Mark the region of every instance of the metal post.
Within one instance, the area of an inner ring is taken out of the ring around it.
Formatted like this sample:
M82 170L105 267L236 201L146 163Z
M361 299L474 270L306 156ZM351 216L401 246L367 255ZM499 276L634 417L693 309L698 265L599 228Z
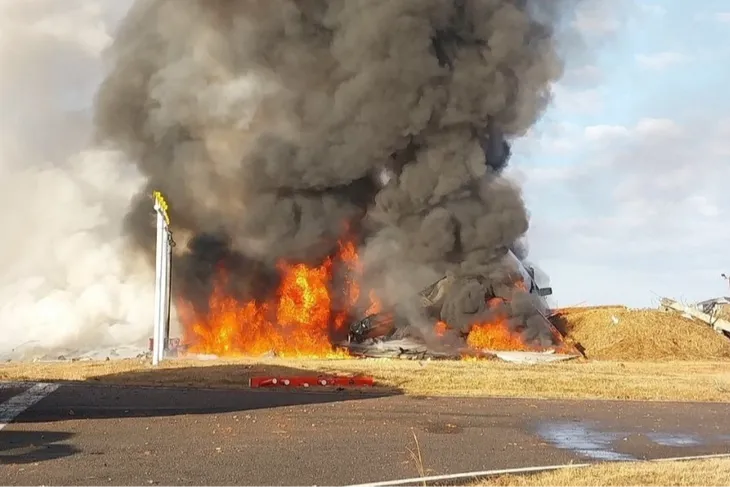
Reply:
M165 306L166 314L164 323L165 351L169 351L170 324L171 298L171 284L172 262L172 252L173 244L172 235L168 225L167 230L167 252L166 256L167 270L165 274L166 278L165 289L166 293Z
M156 213L157 221L156 260L155 301L155 308L153 338L153 345L152 362L155 367L161 362L162 355L161 351L165 345L161 340L162 330L164 326L163 319L164 297L164 261L165 245L164 241L165 233L165 221L162 213L159 200L156 199L154 208Z
M163 259L162 300L162 310L160 332L160 339L161 343L160 352L160 360L164 359L168 346L168 339L167 326L169 318L169 282L170 260L170 236L169 229L166 224L164 227L163 249L164 247Z
M172 263L172 239L170 231L170 221L167 210L168 206L160 191L154 191L155 202L154 209L156 213L157 223L156 258L155 301L155 309L153 335L153 365L157 366L164 358L168 344L170 309L170 288L171 280L170 275Z
M164 334L165 330L165 310L166 306L165 285L166 263L166 246L167 248L166 236L167 232L163 220L163 226L162 233L163 237L162 242L161 269L161 277L159 285L161 290L160 301L160 315L159 320L158 335L157 339L160 344L157 350L159 355L158 362L162 362L164 358L165 342L166 342Z

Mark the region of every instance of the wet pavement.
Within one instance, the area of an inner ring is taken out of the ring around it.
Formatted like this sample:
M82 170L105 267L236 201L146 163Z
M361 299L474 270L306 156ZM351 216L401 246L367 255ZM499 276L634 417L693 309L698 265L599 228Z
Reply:
M430 398L396 395L384 397L344 392L229 391L188 389L133 388L69 384L63 385L19 415L0 432L0 467L5 485L194 485L341 485L470 471L594 461L646 459L730 452L730 404L528 400L483 398ZM0 387L0 399L6 401L24 387Z

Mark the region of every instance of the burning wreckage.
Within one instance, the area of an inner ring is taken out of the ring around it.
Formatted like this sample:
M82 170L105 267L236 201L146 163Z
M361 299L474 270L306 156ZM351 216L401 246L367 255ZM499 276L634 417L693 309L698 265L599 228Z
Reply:
M227 284L226 271L219 271L217 284L208 303L206 316L201 317L184 301L177 302L183 318L189 324L187 340L193 351L218 354L282 356L339 357L347 356L379 358L435 359L487 358L495 355L505 357L501 352L518 352L523 362L534 352L552 355L545 360L560 360L577 356L579 352L565 341L548 319L549 307L545 298L552 294L552 288L537 285L534 268L520 260L512 249L504 249L495 274L489 275L461 273L457 276L450 272L410 299L387 310L374 291L367 293L369 305L364 317L353 319L351 305L338 312L333 305L336 298L333 287L345 288L346 301L353 305L362 294L358 280L362 267L354 241L342 241L336 256L319 266L279 264L280 282L274 303L239 303L225 288ZM491 130L490 140L499 144L482 144L485 161L503 167L510 155L509 144L501 135ZM390 165L375 176L378 185L387 185L400 175ZM333 286L334 261L344 264L348 277L338 285ZM465 292L474 304L468 317L462 315ZM461 304L455 314L454 300Z
M142 253L155 248L146 195L158 189L169 198L178 244L173 257L172 293L185 344L192 353L257 356L269 353L295 357L366 356L460 357L483 354L485 350L559 351L568 347L547 319L546 289L540 289L518 246L530 223L520 189L502 175L510 157L510 140L524 135L538 120L550 99L550 86L563 72L554 36L562 8L557 3L538 0L413 0L358 2L346 0L272 0L265 2L218 2L191 0L184 10L170 0L138 0L122 24L112 50L114 65L97 95L97 133L126 152L148 184L127 215L126 227ZM177 19L160 30L167 18Z
M534 270L524 265L511 251L507 251L505 259L509 261L518 275L512 284L517 290L526 291L532 298L530 305L530 319L542 321L542 326L549 330L552 340L538 345L529 345L529 341L521 337L522 328L518 322L524 317L509 317L507 298L501 296L494 290L484 297L484 307L477 308L481 315L465 328L455 329L448 326L448 310L447 299L457 280L449 274L419 293L418 302L426 323L436 323L435 327L425 329L411 324L408 320L389 312L374 313L350 324L347 342L341 345L355 355L369 357L428 358L458 359L464 357L486 357L497 351L544 351L570 353L576 352L563 343L561 336L543 312L549 308L544 298L552 293L552 288L539 288L534 279Z
M511 249L505 249L500 268L504 275L487 277L479 274L455 276L449 273L420 292L413 303L418 311L416 321L424 325L413 324L412 313L397 313L379 310L351 323L346 342L338 344L354 355L367 357L434 358L450 359L491 356L495 351L538 351L573 355L578 353L574 347L564 343L561 334L548 319L549 306L545 298L552 294L552 288L539 286L536 281L534 268L520 260ZM491 126L480 135L480 144L487 167L505 168L512 152L509 143L498 130ZM450 317L450 299L463 299L463 293L473 291L469 286L469 281L478 283L472 316L467 320ZM398 176L397 165L384 167L375 177L383 187ZM534 327L543 329L542 337L529 336L527 320ZM398 156L394 155L390 161L398 161Z

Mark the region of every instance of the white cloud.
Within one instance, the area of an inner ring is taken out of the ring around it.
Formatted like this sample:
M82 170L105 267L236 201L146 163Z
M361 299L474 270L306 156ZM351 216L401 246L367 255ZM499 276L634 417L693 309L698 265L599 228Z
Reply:
M565 304L581 302L598 303L622 302L632 305L650 305L658 294L696 301L727 292L726 283L719 279L720 272L728 272L727 244L730 240L730 190L730 120L725 112L729 99L724 91L710 92L714 85L708 81L702 103L688 93L667 91L672 85L657 90L638 79L633 106L612 106L626 101L613 95L610 83L597 89L579 90L582 80L600 72L589 65L568 70L550 112L568 118L589 113L592 119L603 120L591 126L574 127L569 136L557 134L540 139L543 152L549 154L563 137L572 144L566 158L550 157L541 165L539 155L531 156L534 166L524 170L525 194L532 216L529 238L532 259L549 275L558 300ZM634 68L656 71L687 63L697 65L710 59L717 68L727 57L727 49L717 42L694 45L687 49L651 43L636 54ZM626 19L601 9L579 13L575 24L587 34L593 31L609 33ZM661 1L636 1L627 21L640 29L650 21L656 24L666 12ZM730 11L714 13L704 12L702 21L730 23ZM656 104L659 97L664 97L655 117L644 110ZM629 124L614 117L643 116ZM702 87L702 78L682 80ZM713 68L707 76L716 76Z
M637 124L635 128L636 135L640 137L678 137L684 132L684 128L675 121L670 119L662 118L642 118Z
M617 32L621 26L621 20L617 15L618 9L616 0L588 0L581 3L575 13L575 17L572 23L573 27L583 36L590 37L599 37L613 34Z
M588 141L593 142L604 141L628 136L631 133L629 128L619 125L596 125L594 126L587 126L584 130L584 135Z
M665 69L672 66L686 62L690 59L683 53L672 51L665 51L651 54L639 54L635 56L636 60L641 67L647 69L653 69L658 70Z
M633 305L649 304L654 293L699 300L721 292L721 282L711 277L726 270L716 265L727 260L727 243L730 239L730 227L726 224L730 211L730 195L726 189L730 177L730 119L718 120L709 114L704 120L685 124L665 118L645 118L630 126L612 125L597 125L584 128L573 155L577 164L555 168L544 167L527 171L527 196L534 213L530 239L533 258L550 275L558 300L602 302L615 301L616 296ZM578 280L597 265L602 268L598 275L589 278L595 287L589 291ZM574 269L569 277L566 273L568 268ZM604 280L601 274L612 275Z
M600 112L604 105L603 98L599 89L572 90L559 85L554 88L554 99L553 103L554 107L558 112L578 114L594 114Z
M708 197L703 195L688 196L685 201L688 205L696 210L702 216L710 218L718 217L722 212L716 203Z
M566 85L589 86L594 86L600 83L603 79L603 72L596 66L591 64L587 64L582 66L570 69L566 71L561 82Z

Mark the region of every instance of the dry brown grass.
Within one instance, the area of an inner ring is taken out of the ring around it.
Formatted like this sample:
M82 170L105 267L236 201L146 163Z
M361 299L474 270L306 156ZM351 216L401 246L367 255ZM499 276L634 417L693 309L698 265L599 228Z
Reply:
M610 463L583 468L565 469L530 475L508 475L484 480L472 485L479 486L625 486L630 485L653 486L730 486L730 458L717 459L664 462Z
M133 360L99 362L53 363L9 363L0 367L0 380L52 381L57 380L92 381L99 383L120 384L246 388L250 377L255 375L316 373L365 374L373 376L381 387L395 388L407 394L544 398L704 401L730 401L730 362L600 362L578 361L532 366L524 366L494 361L421 362L380 359L356 360L281 360L271 359L263 361L241 359L212 361L169 360L156 370L147 361Z
M98 362L10 363L0 367L0 380L89 381L114 384L221 387L247 387L249 378L256 375L290 375L306 373L366 374L374 377L380 386L416 395L447 395L549 398L703 401L730 401L730 340L712 331L709 326L683 318L675 314L656 311L634 311L618 306L591 308L573 308L561 310L554 318L556 325L584 348L587 357L606 361L585 360L536 366L524 366L493 361L437 361L423 362L382 359L356 360L317 360L245 359L209 361L169 360L156 370L147 361L133 360Z
M556 326L582 347L587 358L599 360L621 360L640 361L713 360L730 358L730 340L714 331L711 327L703 323L685 318L676 313L656 310L632 310L619 306L612 307L568 308L560 311L552 319Z

